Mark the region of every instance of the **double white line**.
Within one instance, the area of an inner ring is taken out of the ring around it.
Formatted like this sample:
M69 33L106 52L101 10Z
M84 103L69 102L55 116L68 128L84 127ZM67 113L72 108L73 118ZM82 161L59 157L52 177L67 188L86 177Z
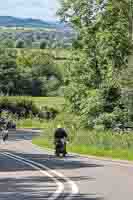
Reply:
M6 152L0 154L3 154L5 156L18 161L32 167L34 169L38 170L41 174L45 174L46 176L50 178L56 183L57 187L56 191L50 196L48 200L56 200L63 194L64 190L64 185L60 180L59 182L58 178L61 178L64 182L68 184L68 185L71 189L71 193L64 199L66 200L70 200L79 193L79 191L77 185L70 179L66 177L62 174L56 171L51 169L46 166L31 160L27 159L24 158L14 154Z

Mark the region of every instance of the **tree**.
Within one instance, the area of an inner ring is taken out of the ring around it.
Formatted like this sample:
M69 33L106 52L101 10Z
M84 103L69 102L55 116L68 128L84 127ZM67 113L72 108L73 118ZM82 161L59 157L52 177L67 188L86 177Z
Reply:
M30 48L31 50L32 46L32 39L26 39L25 41L25 45L23 45L27 47L25 48Z
M11 39L5 39L2 43L3 45L2 46L6 48L14 48L14 41Z
M25 42L22 40L18 40L16 43L16 48L25 48Z
M60 71L55 65L54 65L52 56L49 54L45 54L45 52L41 51L32 51L22 50L18 51L14 49L8 49L4 48L6 49L0 49L0 93L5 94L12 95L16 95L47 96L52 90L52 92L58 90L58 89L62 83L62 75Z
M18 77L18 72L15 58L16 56L12 53L8 52L10 51L5 50L0 52L0 92L4 94L12 95L15 94L15 93L17 89L17 85L16 83L19 78Z
M44 49L47 48L47 44L46 40L42 40L40 43L40 49Z
M104 1L104 0L97 1L93 0L87 1L89 0L61 0L61 8L58 13L63 20L73 24L78 34L76 46L77 51L73 51L71 62L67 64L65 82L67 87L66 96L69 100L71 104L72 110L78 112L81 116L82 120L86 126L91 124L93 128L98 123L103 123L105 127L109 125L105 123L107 116L110 121L110 127L121 122L121 111L124 116L124 106L121 102L122 93L121 92L122 88L119 82L119 77L123 69L127 68L128 64L128 57L130 49L129 40L129 1L125 0L116 0L115 3L111 0ZM120 110L120 115L116 115L116 109ZM107 97L111 94L111 101Z
M62 75L58 68L54 66L53 60L51 55L47 54L46 56L45 52L41 51L37 52L38 51L32 51L28 53L25 51L21 50L16 60L19 71L21 76L20 81L21 84L23 81L21 88L24 87L24 88L23 92L28 91L30 95L36 96L47 96L47 94L51 88L49 86L48 88L49 80L50 79L52 78L50 77L55 77L55 79L59 82L59 86L61 84L62 80ZM57 85L56 84L54 88L55 90L57 89Z
M133 4L132 0L129 0L129 8L130 6L129 11L129 40L132 44L133 40Z
M124 72L126 75L126 78L123 79L126 80L126 85L127 85L129 86L130 84L130 89L133 85L132 78L133 71L132 67L133 69L133 5L132 0L128 1L130 2L129 5L130 6L129 13L129 45L131 45L131 49L130 47L131 51L129 52L128 61L128 70L127 68L126 73L125 72L124 70Z

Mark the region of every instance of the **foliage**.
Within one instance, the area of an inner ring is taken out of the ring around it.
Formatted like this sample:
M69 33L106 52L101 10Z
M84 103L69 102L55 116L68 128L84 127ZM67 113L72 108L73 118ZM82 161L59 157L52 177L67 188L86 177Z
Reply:
M10 48L14 48L15 44L14 46L14 43L12 39L6 39L2 41L1 44L2 47Z
M47 43L46 40L42 40L40 43L40 49L45 49L47 47Z
M129 1L123 0L113 2L110 0L106 1L84 0L61 0L61 8L58 13L62 19L72 24L76 29L78 33L77 42L75 40L73 47L77 50L72 53L72 61L67 64L66 69L66 76L65 80L66 88L66 97L69 99L72 110L73 111L79 114L84 125L93 128L99 124L105 128L113 128L119 124L126 125L131 119L128 112L129 108L127 108L127 102L123 101L124 98L123 87L121 83L121 75L123 70L127 68L128 64L128 57L131 47L129 40L129 7L130 9ZM115 111L119 109L119 113ZM122 113L124 117L122 118Z
M56 29L50 28L52 29L38 28L31 28L7 27L0 27L0 47L7 48L12 48L14 47L21 48L23 47L29 49L29 48L38 49L40 48L40 44L44 44L43 40L44 41L47 43L47 48L70 48L72 43L73 38L75 38L75 34L73 30L70 29L69 31L60 31L60 29ZM44 49L44 45L42 46L43 48L41 49Z
M5 51L0 50L0 92L5 93L3 94L8 94L10 95L15 92L16 88L16 80L20 79L19 78L19 75L16 62L15 60L16 58L16 52L13 53L8 51L5 52Z
M42 132L41 136L36 138L33 138L33 143L38 145L44 148L54 148L53 141L53 134L58 124L60 124L67 130L69 137L70 140L68 144L68 151L83 154L109 157L121 159L133 160L132 151L133 153L133 134L131 133L126 132L124 133L115 131L117 132L98 130L91 130L85 129L80 127L79 121L79 117L75 117L75 116L68 112L64 112L60 114L59 114L55 120L47 122L48 121L44 121L43 124L40 124L40 128L45 129Z
M20 51L5 49L1 49L0 52L0 93L11 95L21 95L42 96L47 96L49 93L52 96L53 91L58 91L59 88L63 80L62 79L62 74L59 68L55 65L53 61L53 57L51 54L43 52L44 51L32 51L26 52L23 50L18 50Z
M20 40L16 41L16 48L25 48L25 41L23 40Z
M38 118L38 120L43 119L47 119L47 120L55 118L59 111L55 108L51 106L43 105L43 107L41 107L37 104L30 98L26 97L13 98L7 97L1 97L0 100L0 112L1 116L5 115L6 118L9 118L11 115L14 119L19 120L22 118L28 119L30 118L31 120L35 118Z

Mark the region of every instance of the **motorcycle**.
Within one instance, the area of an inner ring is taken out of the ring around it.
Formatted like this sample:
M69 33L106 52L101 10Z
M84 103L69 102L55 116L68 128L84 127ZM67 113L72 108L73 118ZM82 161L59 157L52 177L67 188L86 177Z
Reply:
M66 155L66 139L62 139L64 138L60 139L56 139L55 144L55 155L58 157L60 157L61 153L64 158Z
M8 131L4 126L1 130L2 134L2 138L4 142L7 140L8 140Z
M8 121L7 128L8 126L8 129L16 130L16 124L12 121Z

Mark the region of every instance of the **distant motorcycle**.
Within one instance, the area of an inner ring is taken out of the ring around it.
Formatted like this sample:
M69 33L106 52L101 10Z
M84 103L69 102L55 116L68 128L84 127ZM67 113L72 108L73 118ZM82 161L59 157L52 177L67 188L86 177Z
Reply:
M55 153L57 157L60 157L61 154L64 158L66 155L66 140L64 139L56 139L55 144Z
M2 130L2 138L4 142L7 140L8 140L8 130L4 128Z
M7 125L8 129L16 129L16 124L12 121L8 121Z

